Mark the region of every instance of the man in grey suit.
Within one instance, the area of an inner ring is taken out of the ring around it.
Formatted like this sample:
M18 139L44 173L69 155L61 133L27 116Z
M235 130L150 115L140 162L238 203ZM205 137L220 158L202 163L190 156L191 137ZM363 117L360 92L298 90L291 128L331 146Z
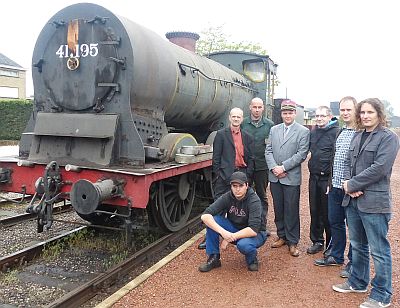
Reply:
M289 248L290 255L297 257L300 253L297 247L300 237L300 226L299 209L301 174L301 163L306 159L309 149L310 130L305 127L295 122L296 112L296 103L290 100L284 100L281 104L281 115L284 122L271 128L269 139L265 152L265 156L269 171L270 188L273 200L278 239L270 247L277 248L287 244Z

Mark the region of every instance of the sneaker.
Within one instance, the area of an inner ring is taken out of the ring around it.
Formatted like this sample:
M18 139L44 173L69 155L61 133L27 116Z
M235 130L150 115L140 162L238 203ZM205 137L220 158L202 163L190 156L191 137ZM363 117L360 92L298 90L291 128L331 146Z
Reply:
M350 276L351 272L352 269L351 264L352 263L348 262L345 267L340 273L340 277L343 278L348 278Z
M326 257L321 259L318 259L314 261L314 265L319 266L339 266L343 264L344 263L339 263L331 256Z
M248 270L251 271L258 271L258 260L256 259L253 261L254 262L248 265Z
M355 289L350 285L348 281L344 282L345 283L334 285L332 286L333 290L342 293L363 293L367 292L367 288L363 289Z
M307 253L310 254L315 254L323 250L324 248L323 244L319 242L317 242L315 243L307 249Z
M206 263L203 264L199 266L199 271L202 272L208 272L215 268L221 267L220 255L218 254L214 254L210 255Z
M385 304L386 303L380 302L379 302L371 298L368 298L368 299L358 307L363 308L375 308L384 307L388 307L392 304L390 302Z

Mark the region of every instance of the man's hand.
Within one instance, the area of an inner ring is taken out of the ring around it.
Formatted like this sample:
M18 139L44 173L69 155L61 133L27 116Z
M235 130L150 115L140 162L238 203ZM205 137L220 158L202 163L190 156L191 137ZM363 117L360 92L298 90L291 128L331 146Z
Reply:
M278 178L279 179L283 178L287 176L287 174L288 173L284 172L277 176Z
M224 240L230 243L235 242L237 240L235 234L225 230L222 233L221 231L221 235L223 239Z
M286 172L285 171L283 167L284 166L277 166L273 168L272 171L274 175L278 177L282 174Z
M220 248L223 250L225 250L227 247L229 243L229 242L224 239L221 241Z
M362 191L358 191L352 192L350 193L348 190L348 180L345 180L343 183L343 188L345 193L349 195L353 198L356 198L364 194L363 193Z
M361 191L355 191L357 192L348 193L352 198L356 198L362 195L364 193Z
M348 180L343 181L343 184L342 184L344 192L347 194L348 194Z

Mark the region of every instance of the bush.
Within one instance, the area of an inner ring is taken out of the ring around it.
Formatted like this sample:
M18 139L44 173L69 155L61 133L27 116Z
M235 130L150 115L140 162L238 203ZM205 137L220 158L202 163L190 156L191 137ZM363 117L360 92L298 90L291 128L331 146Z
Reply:
M0 140L20 140L21 135L24 130L29 119L30 115L32 111L32 102L27 100L13 100L0 100Z

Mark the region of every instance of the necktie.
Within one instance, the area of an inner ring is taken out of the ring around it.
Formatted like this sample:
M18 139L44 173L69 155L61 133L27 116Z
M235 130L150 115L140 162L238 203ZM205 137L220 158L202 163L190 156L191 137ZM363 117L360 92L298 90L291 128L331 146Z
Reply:
M286 125L284 128L284 140L286 137L288 132L288 128Z

